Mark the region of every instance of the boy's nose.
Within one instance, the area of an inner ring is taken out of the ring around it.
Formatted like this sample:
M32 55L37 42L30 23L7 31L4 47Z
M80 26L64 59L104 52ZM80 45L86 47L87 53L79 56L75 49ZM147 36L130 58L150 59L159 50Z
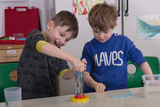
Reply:
M66 43L65 39L62 39L60 42L63 47Z
M104 37L104 35L105 34L101 33L100 32L99 37Z

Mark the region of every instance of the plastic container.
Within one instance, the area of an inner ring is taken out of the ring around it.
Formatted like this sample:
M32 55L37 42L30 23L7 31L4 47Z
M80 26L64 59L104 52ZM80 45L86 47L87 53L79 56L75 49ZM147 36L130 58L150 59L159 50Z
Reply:
M75 98L84 98L84 84L83 80L84 72L79 72L75 71L74 73L75 77Z
M160 98L160 74L156 74L152 75L143 75L142 77L144 84L144 92L147 98Z
M84 84L83 80L84 72L79 72L75 71L74 73L75 77L75 95L73 96L71 96L71 101L74 102L79 102L77 103L81 102L85 102L89 100L89 96L85 95L84 92Z
M21 91L21 87L8 87L10 88L5 88L4 90L6 105L6 107L22 107L22 103L20 102L22 101L21 94L22 96Z

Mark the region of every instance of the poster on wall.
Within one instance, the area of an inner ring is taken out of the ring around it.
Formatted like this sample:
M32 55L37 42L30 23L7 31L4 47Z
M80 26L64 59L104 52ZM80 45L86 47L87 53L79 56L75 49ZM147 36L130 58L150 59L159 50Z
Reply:
M155 39L159 38L160 40L160 15L144 15L142 16L138 16L137 19L137 38L140 39Z
M88 14L90 10L94 5L98 3L101 3L105 0L73 0L73 13L76 15L84 15Z

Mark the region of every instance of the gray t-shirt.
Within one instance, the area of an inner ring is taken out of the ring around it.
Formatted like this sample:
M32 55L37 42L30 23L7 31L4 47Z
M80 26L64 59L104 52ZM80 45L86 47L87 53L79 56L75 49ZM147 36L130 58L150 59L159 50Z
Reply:
M36 43L41 40L46 41L45 38L40 31L36 30L32 30L28 35L26 40L25 45L19 60L18 67L18 78L17 82L18 86L22 88L22 99L29 99L38 98L49 97L54 96L54 80L58 73L59 74L61 73L59 72L65 69L69 69L69 67L66 61L61 59L49 56L41 53L36 50Z

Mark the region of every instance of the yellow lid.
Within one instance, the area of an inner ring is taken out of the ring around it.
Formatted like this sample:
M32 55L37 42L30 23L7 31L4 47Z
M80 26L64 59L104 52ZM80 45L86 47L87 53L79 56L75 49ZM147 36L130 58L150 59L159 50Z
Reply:
M89 96L85 95L85 97L80 99L75 98L75 96L72 96L71 99L72 102L85 102L89 100Z

